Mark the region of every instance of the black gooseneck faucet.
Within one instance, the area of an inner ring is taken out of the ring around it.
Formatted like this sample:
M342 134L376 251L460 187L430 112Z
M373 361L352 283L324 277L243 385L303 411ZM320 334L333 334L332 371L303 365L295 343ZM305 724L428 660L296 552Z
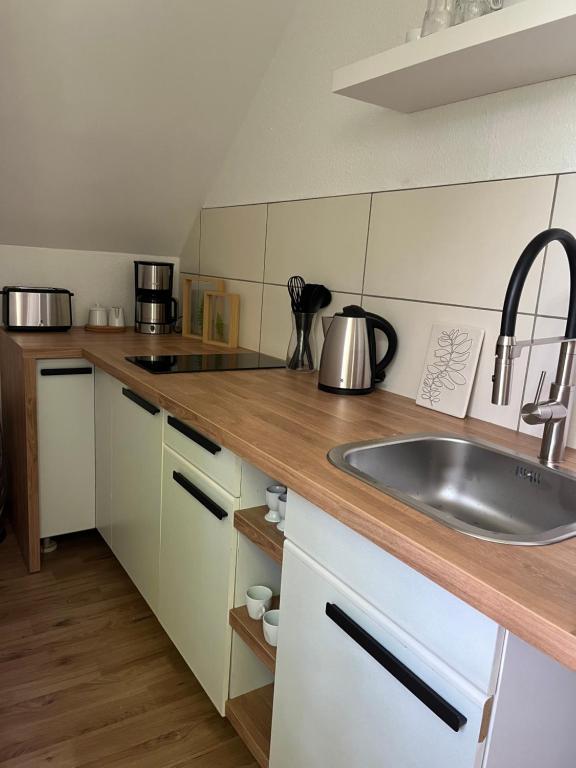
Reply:
M543 387L545 375L543 370L534 403L525 404L522 408L522 419L529 424L544 424L544 430L539 458L542 463L551 466L558 466L564 456L568 420L575 381L576 359L576 239L564 229L549 229L536 236L529 244L521 255L513 271L507 290L503 308L500 335L497 343L492 396L492 403L499 405L509 405L514 360L519 357L523 348L543 344L560 343L560 354L556 377L550 388L549 401L539 402ZM568 317L564 337L515 341L515 330L519 304L526 279L535 260L545 247L556 241L561 243L568 259L570 272L570 296Z

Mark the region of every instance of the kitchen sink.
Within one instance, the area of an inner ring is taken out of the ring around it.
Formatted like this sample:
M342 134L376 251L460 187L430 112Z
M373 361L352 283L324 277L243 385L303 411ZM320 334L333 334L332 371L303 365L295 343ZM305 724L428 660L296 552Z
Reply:
M494 542L515 545L543 545L558 542L576 535L576 476L561 470L546 467L528 458L483 442L465 439L457 436L425 434L342 445L331 450L327 457L335 466L451 528L467 535Z

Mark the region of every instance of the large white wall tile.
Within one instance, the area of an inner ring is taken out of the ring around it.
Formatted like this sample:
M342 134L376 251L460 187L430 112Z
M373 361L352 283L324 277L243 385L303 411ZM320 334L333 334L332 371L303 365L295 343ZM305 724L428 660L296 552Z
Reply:
M331 290L361 293L370 205L370 195L358 195L273 204L269 206L265 282L285 284L291 275L300 274L309 282L325 283Z
M283 358L286 354L292 330L291 309L289 296L285 287L265 284L264 289L262 319L261 352ZM346 306L352 304L361 305L361 296L341 293L332 293L332 303L318 314L315 327L315 362L318 369L323 342L322 322L320 318L324 315L330 316L340 311Z
M260 333L263 293L263 284L244 281L226 280L225 288L228 293L240 294L240 302L239 346L258 351L260 342Z
M200 268L203 274L255 281L263 281L267 208L266 204L217 209L206 209L202 211L200 257Z
M564 250L560 244L554 243L548 249L538 310L538 314L566 317L568 312L569 289L570 285L568 264ZM576 173L559 177L553 220L553 226L567 230L576 236Z
M494 364L494 352L499 332L500 314L496 312L389 299L371 298L364 297L363 305L366 309L382 316L394 325L399 338L397 355L387 371L386 379L382 386L386 390L415 399L422 372L432 324L446 322L483 328L486 332L469 409L467 415L516 429L527 363L526 359L519 361L516 368L510 407L499 407L491 404L492 375ZM518 334L528 338L531 330L531 318L522 315L518 319ZM379 335L378 354L382 355L386 348Z
M372 208L364 293L370 295L407 298L485 308L501 308L510 274L521 252L533 237L548 226L556 177L542 177L505 181L382 193L374 195ZM536 264L526 284L521 305L523 311L534 311L539 281L539 271Z

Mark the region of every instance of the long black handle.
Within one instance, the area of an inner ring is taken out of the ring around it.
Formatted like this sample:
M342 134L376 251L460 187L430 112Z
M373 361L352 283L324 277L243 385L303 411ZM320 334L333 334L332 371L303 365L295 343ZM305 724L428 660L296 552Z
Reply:
M127 388L122 388L122 394L137 405L152 415L155 415L159 413L160 409L135 393L131 390Z
M183 475L177 471L173 471L173 480L177 483L187 492L198 501L209 511L216 517L221 520L227 517L229 514L213 501L202 491Z
M326 603L326 615L358 644L399 682L453 730L457 732L466 724L467 718L458 711L439 694L400 661L337 606L332 603Z
M40 376L55 376L78 375L91 375L94 370L90 367L71 367L67 368L48 368L40 370Z
M215 455L221 451L221 447L202 434L197 431L188 425L171 416L168 416L167 423L182 434L196 443L213 455Z

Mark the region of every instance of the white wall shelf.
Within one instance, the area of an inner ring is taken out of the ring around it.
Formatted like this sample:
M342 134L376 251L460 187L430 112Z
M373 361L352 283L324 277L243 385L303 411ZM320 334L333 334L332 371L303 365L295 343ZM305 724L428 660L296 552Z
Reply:
M411 113L492 93L560 78L576 74L576 0L526 0L513 6L413 42L392 49L336 70L333 79L333 92L400 112Z

